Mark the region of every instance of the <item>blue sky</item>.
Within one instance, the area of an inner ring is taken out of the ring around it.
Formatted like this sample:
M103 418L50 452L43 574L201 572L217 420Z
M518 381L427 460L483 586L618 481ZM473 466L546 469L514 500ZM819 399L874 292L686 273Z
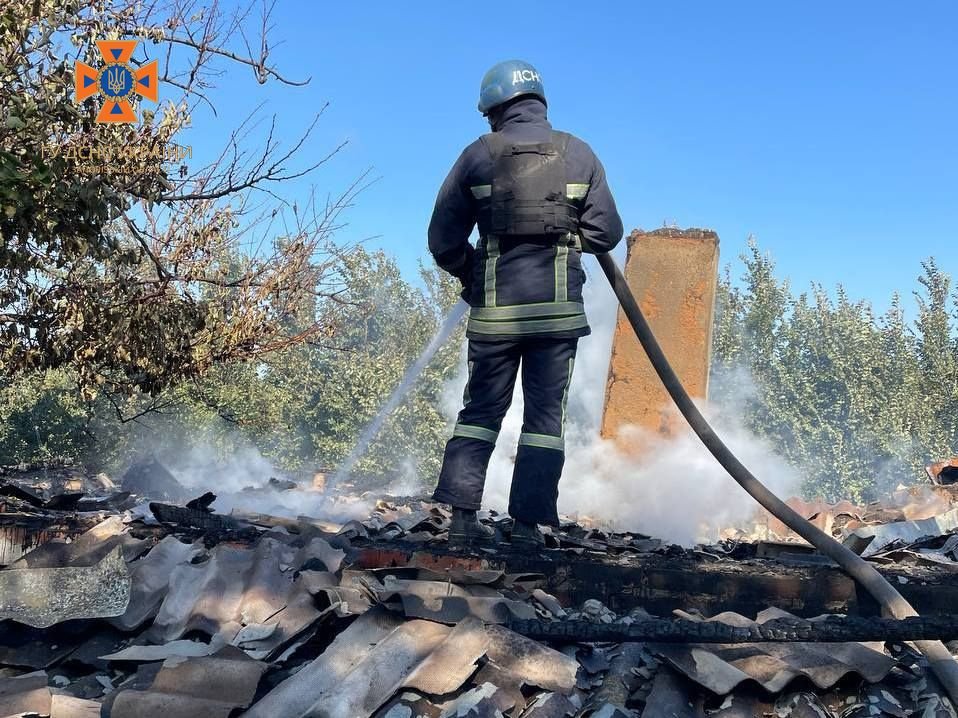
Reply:
M241 68L230 66L214 95L220 113L217 121L199 112L189 139L198 148L220 146L225 128L265 100L278 115L282 133L291 140L325 101L332 102L304 161L347 138L348 148L308 180L324 192L342 190L368 166L379 179L348 213L343 240L377 237L369 243L395 255L409 278L426 254L425 231L439 185L461 149L487 128L475 108L481 76L495 62L517 56L536 64L545 82L553 125L583 137L602 159L626 226L650 229L668 224L714 228L721 236L723 264L737 259L751 233L796 288L844 283L853 298L866 298L884 310L893 291L912 292L922 259L933 255L947 272L958 263L958 7L956 2L574 2L485 4L441 2L339 3L280 1L274 17L273 60L290 77L313 77L308 87L260 86ZM306 191L301 185L287 188L290 195Z

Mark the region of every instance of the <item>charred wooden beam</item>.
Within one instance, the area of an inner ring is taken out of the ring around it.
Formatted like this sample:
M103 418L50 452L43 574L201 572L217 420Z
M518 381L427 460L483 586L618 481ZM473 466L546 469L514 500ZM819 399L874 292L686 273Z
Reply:
M629 624L619 623L606 624L577 620L548 621L539 619L510 621L509 628L534 640L585 643L611 642L706 643L728 644L766 642L845 642L941 640L958 640L958 616L912 617L903 619L830 616L812 621L784 618L773 619L761 624L741 626L714 621L696 621L685 619L646 619Z
M452 569L493 569L513 573L536 573L546 576L546 590L566 606L578 606L588 599L596 598L620 616L640 606L653 615L668 616L676 609L695 610L710 616L729 610L751 617L772 605L804 618L833 613L869 616L881 615L878 606L839 568L755 559L745 561L701 557L693 552L614 554L591 552L580 555L566 551L520 552L500 544L495 551L454 551L443 545L428 546L392 541L351 548L346 559L357 568L381 568L410 565L441 571ZM922 615L952 615L958 602L958 574L947 571L914 567L879 567Z
M195 508L189 508L155 502L151 502L148 507L161 524L174 526L177 532L183 535L202 539L208 547L224 541L239 541L250 542L255 541L259 533L256 528L245 522L233 517L214 513ZM144 535L140 532L136 535Z
M158 521L187 528L193 528L205 531L218 532L238 530L248 525L229 516L218 514L195 508L184 507L156 502L151 502L148 506Z
M590 553L583 555L562 551L546 551L534 554L501 547L494 553L457 553L441 547L405 547L399 542L371 546L353 553L350 561L358 567L367 568L413 565L440 571L453 568L502 570L509 573L534 573L546 576L545 589L565 606L577 606L589 599L598 599L615 613L624 614L639 606L654 615L669 615L675 609L696 610L707 616L730 610L750 617L773 605L795 614L809 617L829 613L857 613L858 603L854 582L843 573L826 567L782 566L770 562L700 561L690 553L671 556L659 554L639 554L611 556Z

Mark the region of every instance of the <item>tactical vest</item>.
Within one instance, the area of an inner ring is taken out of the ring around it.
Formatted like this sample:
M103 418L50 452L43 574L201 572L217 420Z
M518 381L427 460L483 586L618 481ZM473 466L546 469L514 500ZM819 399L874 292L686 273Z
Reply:
M571 135L553 131L549 142L534 144L514 143L499 133L486 134L482 139L493 160L492 184L470 186L475 201L479 235L468 297L471 307L467 336L472 339L492 339L537 336L581 336L590 333L580 293L585 277L580 265L581 246L578 234L579 209L588 191L588 183L568 183L565 157Z
M481 235L502 237L539 235L559 237L576 233L578 226L578 210L567 196L565 156L570 136L565 133L553 131L550 142L530 144L514 144L499 133L486 134L482 139L489 150L493 160L493 176L488 196L478 198L478 227Z

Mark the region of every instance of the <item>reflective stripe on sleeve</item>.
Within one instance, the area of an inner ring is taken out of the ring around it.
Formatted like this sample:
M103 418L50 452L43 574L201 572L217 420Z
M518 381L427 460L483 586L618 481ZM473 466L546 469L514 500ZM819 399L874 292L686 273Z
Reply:
M572 200L583 199L586 195L590 187L590 183L570 183L566 185L566 196ZM490 195L491 193L491 185L490 187Z
M491 197L491 192L492 188L491 185L480 185L469 187L475 199L485 199Z

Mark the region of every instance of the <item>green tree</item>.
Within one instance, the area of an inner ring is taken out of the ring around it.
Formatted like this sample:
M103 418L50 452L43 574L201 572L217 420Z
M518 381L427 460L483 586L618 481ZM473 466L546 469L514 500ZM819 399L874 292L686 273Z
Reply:
M876 318L868 302L852 301L840 285L832 294L819 285L796 297L775 276L773 263L750 242L742 282L733 283L727 270L721 282L715 328L712 397L718 404L733 408L753 432L770 440L780 453L805 474L804 494L832 499L869 500L899 484L923 479L926 462L952 456L958 448L958 387L955 382L958 359L953 321L955 311L949 278L930 260L924 264L918 296L918 320L909 327L898 295L885 315Z
M142 391L154 396L181 379L198 377L217 364L256 358L331 330L317 321L291 335L288 320L306 297L341 292L337 269L341 251L331 240L340 213L361 185L355 185L329 204L273 202L278 184L308 172L326 160L295 167L296 157L313 126L297 141L283 145L273 127L257 139L252 117L228 135L218 159L201 168L166 162L167 150L176 147L198 104L213 106L213 81L225 63L255 70L256 81L286 81L268 61L268 39L263 35L258 56L248 56L243 41L251 33L249 7L225 14L216 3L205 5L186 0L157 4L123 0L37 0L0 6L0 195L0 372L8 377L44 369L69 368L86 397ZM97 41L131 37L141 40L132 64L142 64L161 54L162 104L157 110L137 104L143 122L130 125L96 123L99 99L74 102L72 57L98 64ZM273 226L286 226L283 241L274 241ZM270 25L267 4L261 25L264 34Z
M64 369L42 372L32 372L20 376L17 381L4 383L0 388L0 465L54 461L59 458L77 459L96 443L88 428L89 418L86 406L79 400L74 379Z
M157 434L181 441L188 439L173 423L202 428L203 442L226 453L240 436L284 469L336 467L353 449L359 436L435 332L451 305L458 299L454 280L434 270L422 271L420 285L404 280L394 260L381 252L358 250L347 259L345 280L355 306L328 299L303 312L321 312L324 322L339 327L331 339L317 339L270 354L261 361L217 366L199 380L182 384L164 398L173 408L142 420ZM437 471L447 428L440 408L442 387L456 371L461 342L453 338L437 353L356 468L355 477L378 483L395 478L404 463L410 462L421 476L430 476ZM134 429L125 443L130 447L150 438Z
M917 356L920 372L918 384L922 407L928 418L928 422L923 422L921 440L929 458L947 456L954 450L958 433L958 354L956 350L953 320L954 309L951 305L951 278L942 272L932 258L923 263L923 274L919 279L922 289L916 293L918 304L918 318L916 322Z
M305 425L309 427L313 453L335 466L350 453L362 429L372 420L406 371L429 342L457 298L453 279L434 270L422 271L423 289L404 281L394 261L382 253L360 252L350 258L347 283L366 309L364 322L357 322L338 335L336 345L316 348L316 380L306 411ZM404 459L412 460L423 477L437 472L444 438L445 421L441 414L440 396L444 383L455 373L460 342L452 339L438 353L371 446L366 458L356 466L356 475L395 475Z

